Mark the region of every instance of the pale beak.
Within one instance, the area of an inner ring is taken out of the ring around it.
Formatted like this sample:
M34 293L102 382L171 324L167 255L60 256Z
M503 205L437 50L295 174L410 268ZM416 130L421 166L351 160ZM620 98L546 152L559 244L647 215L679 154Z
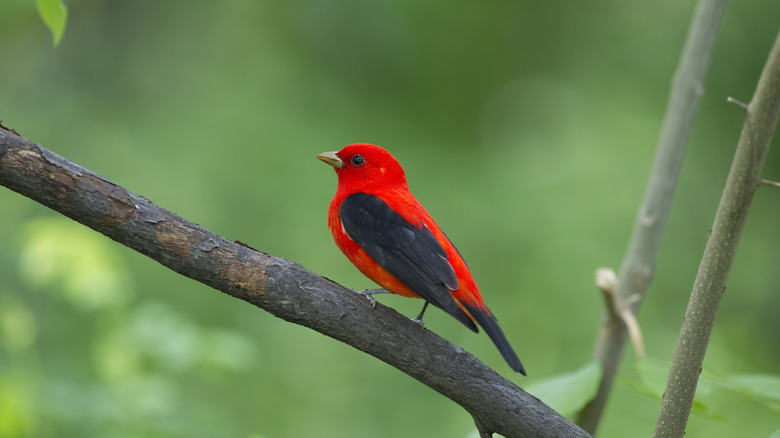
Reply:
M336 151L333 152L325 152L317 155L316 158L332 166L337 169L341 169L343 162L338 156Z

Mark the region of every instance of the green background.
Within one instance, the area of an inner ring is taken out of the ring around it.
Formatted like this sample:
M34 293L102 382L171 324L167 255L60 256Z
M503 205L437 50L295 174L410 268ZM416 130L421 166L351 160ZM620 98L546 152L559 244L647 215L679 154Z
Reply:
M528 378L512 374L485 334L475 335L436 309L426 314L426 327L470 351L521 386L575 370L589 361L603 305L591 277L598 266L619 267L650 169L669 86L693 9L693 1L389 1L69 1L69 23L57 49L30 0L4 0L0 9L0 119L26 137L216 233L290 260L352 288L375 287L337 251L324 220L336 182L334 172L313 157L354 142L372 142L388 148L405 168L411 189L459 248L528 371ZM7 189L0 188L0 436L93 437L475 437L471 418L453 402L381 362L315 332L285 322L179 275ZM780 1L733 2L726 10L654 279L639 317L649 355L668 362L745 114L725 99L749 100L779 24ZM778 264L780 190L763 187L758 190L716 324L704 367L721 373L778 374L780 358L780 270ZM752 397L715 387L705 398L711 417L691 417L687 437L767 436L780 427L779 413ZM629 348L600 430L602 437L646 437L652 431L660 402L631 388L637 360ZM382 295L378 300L412 317L420 310L421 301ZM778 153L772 150L764 177L780 179Z

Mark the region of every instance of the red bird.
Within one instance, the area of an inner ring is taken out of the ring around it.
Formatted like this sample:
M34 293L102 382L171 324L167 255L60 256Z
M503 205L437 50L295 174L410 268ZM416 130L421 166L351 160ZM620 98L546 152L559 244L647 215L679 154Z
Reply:
M317 155L318 159L334 167L338 178L337 191L329 207L328 224L337 245L352 263L366 276L390 292L409 297L423 298L426 302L421 313L416 319L420 321L429 303L442 309L474 332L478 332L475 322L482 326L512 369L525 375L525 370L491 312L484 303L480 292L466 264L457 250L424 208L408 189L405 173L394 157L383 148L370 144L351 144L336 152L328 152Z

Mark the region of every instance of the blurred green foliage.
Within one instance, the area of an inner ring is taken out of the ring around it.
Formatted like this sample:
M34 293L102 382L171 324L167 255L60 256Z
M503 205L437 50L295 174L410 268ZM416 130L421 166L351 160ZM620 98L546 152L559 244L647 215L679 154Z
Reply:
M335 187L335 175L313 156L355 142L373 142L389 148L406 169L411 188L458 246L529 372L529 378L511 374L485 335L473 335L441 312L426 314L426 327L470 351L522 386L578 370L588 363L602 309L592 278L595 268L620 264L651 163L670 81L693 8L693 1L561 1L425 2L334 1L243 2L71 1L67 33L55 50L31 0L7 0L1 8L0 119L21 134L215 232L301 264L351 288L373 287L337 250L325 226L326 209ZM470 417L456 405L384 364L328 338L280 320L187 279L8 190L0 189L0 432L1 437L259 437L466 437L475 434ZM748 101L778 26L779 2L733 2L726 11L655 277L640 316L649 355L668 362L743 119L741 111L725 103L726 96ZM705 366L719 375L777 375L780 358L780 272L777 268L780 190L759 189L719 314ZM706 401L709 417L692 417L687 431L691 437L770 436L779 426L777 411L749 390L754 381L742 381L742 390L713 385ZM629 383L616 386L600 430L601 437L649 436L659 404ZM419 301L386 295L379 300L411 316L419 310ZM621 382L636 380L638 361L627 351ZM779 179L777 147L768 156L765 177Z

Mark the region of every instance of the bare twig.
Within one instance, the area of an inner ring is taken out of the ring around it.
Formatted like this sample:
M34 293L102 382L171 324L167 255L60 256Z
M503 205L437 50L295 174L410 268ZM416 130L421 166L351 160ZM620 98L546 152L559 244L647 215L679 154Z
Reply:
M40 146L0 128L0 184L41 203L155 260L174 271L259 307L284 320L305 326L357 348L393 366L458 403L473 416L483 435L496 432L508 437L585 437L589 435L545 405L493 371L470 354L381 304L374 309L365 298L292 262L266 254L216 235L91 172Z
M617 298L634 314L638 312L644 295L652 278L659 246L669 215L675 187L682 164L689 132L703 89L711 51L727 0L700 0L697 5L682 54L673 81L653 168L618 278ZM603 374L596 397L577 414L576 423L591 433L595 433L599 423L621 359L627 335L627 329L621 318L602 318L593 356L602 364Z
M764 185L772 187L780 188L780 182L764 179L760 179L759 182L760 185Z
M748 104L746 104L738 100L731 97L727 97L727 102L732 104L738 107L746 112L750 111L749 110Z
M746 117L736 151L694 285L673 358L661 407L653 437L680 437L684 435L699 376L720 300L725 290L725 283L735 255L754 194L760 182L760 174L780 112L780 36L779 32L760 78Z

